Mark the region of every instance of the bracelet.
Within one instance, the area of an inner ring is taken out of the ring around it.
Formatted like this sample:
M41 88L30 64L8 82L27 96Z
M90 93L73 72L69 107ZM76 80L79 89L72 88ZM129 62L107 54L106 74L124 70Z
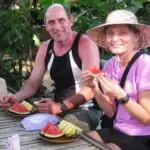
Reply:
M60 105L62 112L63 112L67 111L67 107L62 100L60 103Z
M124 97L119 99L117 99L118 104L126 104L129 100L130 98L128 94Z

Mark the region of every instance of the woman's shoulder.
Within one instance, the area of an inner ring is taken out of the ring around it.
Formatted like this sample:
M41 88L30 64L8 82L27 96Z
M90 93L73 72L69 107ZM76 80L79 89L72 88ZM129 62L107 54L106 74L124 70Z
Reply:
M147 66L147 68L148 66L150 70L150 54L142 54L137 61L138 65L138 66L142 68Z
M150 53L147 52L147 53L142 54L139 59L141 61L146 62L150 62Z

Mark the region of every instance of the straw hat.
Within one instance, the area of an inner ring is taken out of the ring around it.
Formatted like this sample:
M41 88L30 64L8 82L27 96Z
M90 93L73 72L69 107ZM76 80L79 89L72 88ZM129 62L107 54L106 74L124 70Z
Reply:
M120 10L116 10L110 13L106 19L106 22L103 24L95 27L87 31L87 33L95 43L96 43L100 46L104 48L108 48L107 47L105 40L105 36L104 31L105 27L110 25L127 24L132 25L140 31L139 34L139 38L137 44L137 49L142 49L150 46L150 25L140 24L138 21L136 16L131 12L127 10L122 9Z

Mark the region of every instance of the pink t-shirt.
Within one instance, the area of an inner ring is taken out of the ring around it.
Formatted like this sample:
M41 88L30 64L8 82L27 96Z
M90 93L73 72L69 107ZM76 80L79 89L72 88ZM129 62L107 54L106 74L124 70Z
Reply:
M130 69L130 70L127 76L125 84L124 89L129 96L135 101L138 103L138 94L141 90L142 91L150 90L150 55L149 55L144 54L139 57ZM116 118L116 122L114 122L114 127L119 130L129 135L150 135L150 125L145 125L143 124L138 120L134 117L132 116L124 109L123 105L119 105L118 108L118 110ZM115 80L119 83L121 79L123 73L125 69L125 67L121 68L119 66L119 60L117 56L114 56L106 63L104 67L104 71L110 76L110 78Z

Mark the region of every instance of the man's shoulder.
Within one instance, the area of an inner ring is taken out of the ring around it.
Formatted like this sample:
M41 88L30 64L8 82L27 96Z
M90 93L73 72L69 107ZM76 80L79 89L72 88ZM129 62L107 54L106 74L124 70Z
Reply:
M41 56L39 57L42 58L40 57L45 58L48 48L48 47L50 40L46 40L48 41L45 41L41 43L39 48L38 51L37 56Z
M48 41L45 41L41 43L38 51L47 51L49 44L51 40L46 40Z
M91 39L88 35L84 34L82 34L80 38L79 45L81 49L86 48L90 48L91 45L96 45Z
M50 38L49 40L45 41L44 40L41 44L41 46L47 46L47 48L51 40Z
M81 34L80 40L85 42L86 40L87 42L92 40L90 38L89 36L85 34Z

